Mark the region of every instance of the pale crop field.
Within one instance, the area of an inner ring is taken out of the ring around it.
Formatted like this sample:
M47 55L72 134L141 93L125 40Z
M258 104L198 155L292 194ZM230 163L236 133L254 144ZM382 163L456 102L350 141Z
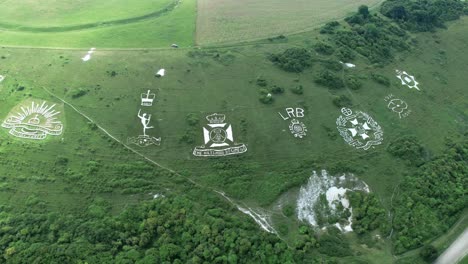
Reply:
M269 37L278 35L298 32L310 29L332 20L336 20L344 17L349 13L357 10L360 5L367 5L371 7L381 2L380 0L198 0L198 12L196 40L197 44L203 44L228 43L246 40L251 40Z

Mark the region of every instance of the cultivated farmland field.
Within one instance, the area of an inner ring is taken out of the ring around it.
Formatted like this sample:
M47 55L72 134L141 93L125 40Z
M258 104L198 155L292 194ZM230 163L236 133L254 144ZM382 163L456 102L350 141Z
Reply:
M198 9L196 43L201 45L205 44L226 43L257 39L284 34L298 32L313 28L330 21L339 19L356 10L357 6L364 5L372 6L382 1L379 0L290 0L286 1L282 0L247 0L243 1L227 0L198 0Z

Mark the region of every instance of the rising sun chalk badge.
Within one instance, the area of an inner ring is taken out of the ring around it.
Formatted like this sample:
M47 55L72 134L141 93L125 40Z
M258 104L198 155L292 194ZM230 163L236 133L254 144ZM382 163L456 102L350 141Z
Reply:
M225 115L215 113L206 117L209 123L203 128L204 142L205 145L194 148L193 155L196 156L223 156L239 154L245 153L247 150L246 144L239 143L235 143L234 140L232 126L224 122L225 118Z
M61 113L55 110L54 111L55 104L48 106L45 101L41 104L33 102L27 107L21 107L21 111L9 115L6 120L2 123L2 127L9 129L10 134L16 137L28 139L41 140L45 139L48 135L57 136L63 133L63 125L56 117Z
M362 149L367 150L373 146L381 144L383 140L383 131L381 127L366 113L359 111L353 113L351 109L347 108L342 108L342 115L338 118L336 122L338 131L345 141L350 145L358 149Z

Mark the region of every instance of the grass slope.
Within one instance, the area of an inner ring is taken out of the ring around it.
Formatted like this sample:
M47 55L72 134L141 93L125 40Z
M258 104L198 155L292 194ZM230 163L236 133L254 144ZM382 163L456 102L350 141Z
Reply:
M152 16L135 19L124 17L120 20L114 21L103 16L99 18L98 22L109 21L109 23L99 24L87 24L81 25L80 21L70 26L43 28L26 27L24 32L19 28L15 28L8 24L8 29L0 31L0 37L4 46L54 47L79 48L87 48L91 47L104 48L142 48L169 47L172 43L176 43L183 47L190 46L193 44L195 25L195 16L196 0L189 0L183 1L169 9L160 13L158 8L154 9L148 9L145 14L156 14Z
M165 8L173 0L145 0L139 1L129 4L128 1L120 0L101 1L83 0L73 1L69 0L61 1L44 0L36 1L32 0L20 1L7 1L0 2L0 24L11 24L19 26L44 27L51 27L66 26L84 24L121 19L140 16Z
M80 61L83 51L40 51L3 49L4 59L2 65L10 70L3 73L8 76L3 85L8 85L11 79L26 80L31 83L31 88L47 87L79 108L120 139L125 141L127 137L137 135L141 128L136 114L139 108L139 95L148 89L157 90L158 101L152 111L155 128L150 133L163 137L163 144L159 147L140 150L147 156L169 167L177 167L193 178L213 186L226 188L230 195L264 204L270 203L282 192L291 186L303 182L309 175L311 169L332 167L341 160L347 160L349 167L358 168L362 178L384 197L389 197L405 169L402 162L394 159L385 150L385 145L402 134L416 135L435 155L442 149L445 136L458 132L463 121L463 87L464 77L461 71L464 60L458 51L465 43L464 35L457 33L467 21L463 20L439 36L430 34L420 37L424 49L403 57L399 62L380 69L365 69L358 66L355 73L365 76L377 71L393 80L390 89L379 85L368 79L361 90L332 92L313 83L313 69L302 74L285 73L270 64L263 54L283 50L283 45L270 45L218 50L221 59L213 59L213 54L189 58L186 50L158 51L98 51L88 63ZM204 116L214 112L227 114L227 121L233 124L236 141L248 144L249 150L245 155L224 159L231 166L242 166L241 174L222 177L216 177L221 172L214 165L223 160L194 158L191 153L194 147L202 144L202 127L205 123ZM352 96L354 103L353 109L363 110L371 114L385 130L384 144L371 151L358 151L346 145L340 137L329 138L327 130L335 131L335 122L341 111L332 104L333 95L346 94ZM288 89L301 83L305 88L305 95L299 96L288 92L277 97L274 105L263 105L258 100L258 88L254 82L260 75L270 82ZM305 121L310 133L303 141L292 138L288 131L288 122L282 121L277 112L295 106L307 108ZM400 119L386 108L384 97L392 93L407 101L413 112L407 119ZM400 85L394 75L394 68L400 68L415 74L421 83L422 92L409 89ZM201 120L195 127L189 126L184 120L190 112ZM161 79L154 78L154 71L162 67L167 68L167 76ZM88 91L87 95L73 100L70 95L77 89L84 89ZM188 144L180 141L187 132L194 133L195 142ZM428 52L435 50L445 50L445 60L451 62L439 64L440 53ZM434 35L438 39L452 39L451 43L435 44ZM28 67L31 56L36 58L37 64ZM298 173L290 174L291 168L297 169ZM118 73L111 78L110 71ZM311 39L313 35L306 35L305 39ZM429 123L431 130L425 129Z
M291 37L288 43L272 44L265 42L216 49L144 50L97 50L90 61L83 63L80 58L86 53L81 50L49 50L0 48L0 74L7 76L0 86L0 118L4 118L11 109L29 97L60 103L43 91L42 86L68 101L121 141L140 134L141 126L136 115L140 107L139 95L149 89L157 92L157 101L150 111L155 128L148 132L163 139L161 146L138 149L143 155L165 166L176 169L183 177L152 167L92 126L72 109L65 105L65 126L64 141L34 142L11 138L5 129L0 129L1 170L3 182L0 189L0 201L11 206L27 206L35 201L35 196L45 197L52 208L58 211L67 209L81 212L94 196L104 196L115 203L115 208L123 207L128 202L150 197L149 193L180 190L178 185L186 184L186 177L202 185L225 191L230 196L251 206L269 206L284 192L305 182L313 170L326 169L332 171L351 170L367 183L389 209L393 192L408 168L403 161L390 156L386 149L389 143L403 134L415 135L434 156L442 152L445 137L465 132L467 123L465 63L467 59L464 53L468 37L465 33L468 22L466 17L450 25L449 30L418 35L419 49L407 54L402 54L391 64L381 67L369 65L358 59L357 68L349 71L364 78L361 90L329 90L314 83L314 76L323 66L316 64L301 74L287 73L277 68L266 58L266 54L280 52L290 46L313 47L318 31ZM335 122L341 111L332 102L337 95L348 95L353 101L352 109L368 112L384 129L384 143L369 151L361 151L348 146L337 133ZM243 155L217 159L195 158L192 154L193 148L202 144L202 128L205 116L214 112L227 114L227 121L233 125L235 141L248 144L249 151ZM277 113L287 107L304 107L307 116L302 120L308 128L308 136L302 140L294 138L288 131L288 124ZM275 96L274 104L266 105L259 103L259 88L256 84L257 78L265 78L269 84L286 88L285 94ZM413 111L405 120L388 110L384 97L391 93L406 101ZM117 45L119 39L137 45L149 43L137 38L139 32L111 37L117 28L129 28L137 24L94 30L98 32L109 30L109 39L99 36L100 40ZM397 68L415 75L422 91L411 90L401 85L394 73ZM380 250L357 247L357 251L369 253L369 258L390 257L387 247ZM389 87L381 86L370 79L372 73L382 74L392 80ZM304 95L293 94L288 90L298 85L304 86ZM186 118L190 113L201 121L195 125L187 125ZM158 79L153 75L158 68L166 68L167 76ZM189 12L191 2L185 2L174 12ZM60 165L58 153L68 159L66 166ZM85 96L72 98L77 90L87 91ZM189 143L181 141L185 134L194 141ZM59 43L71 46L75 39ZM28 41L32 35L21 33ZM12 44L19 39L7 38ZM327 56L315 55L321 60ZM153 23L157 20L139 23ZM18 86L27 87L21 91Z

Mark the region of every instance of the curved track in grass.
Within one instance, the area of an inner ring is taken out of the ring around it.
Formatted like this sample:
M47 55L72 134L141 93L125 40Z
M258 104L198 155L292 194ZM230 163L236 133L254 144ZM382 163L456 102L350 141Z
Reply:
M173 0L170 4L163 8L154 12L140 16L128 18L113 20L97 22L75 25L64 26L50 27L34 27L15 24L4 23L0 22L0 30L12 31L25 32L35 33L54 32L65 32L83 30L96 28L116 26L121 25L125 25L138 22L145 20L157 18L162 16L170 12L176 8L180 4L181 0Z

